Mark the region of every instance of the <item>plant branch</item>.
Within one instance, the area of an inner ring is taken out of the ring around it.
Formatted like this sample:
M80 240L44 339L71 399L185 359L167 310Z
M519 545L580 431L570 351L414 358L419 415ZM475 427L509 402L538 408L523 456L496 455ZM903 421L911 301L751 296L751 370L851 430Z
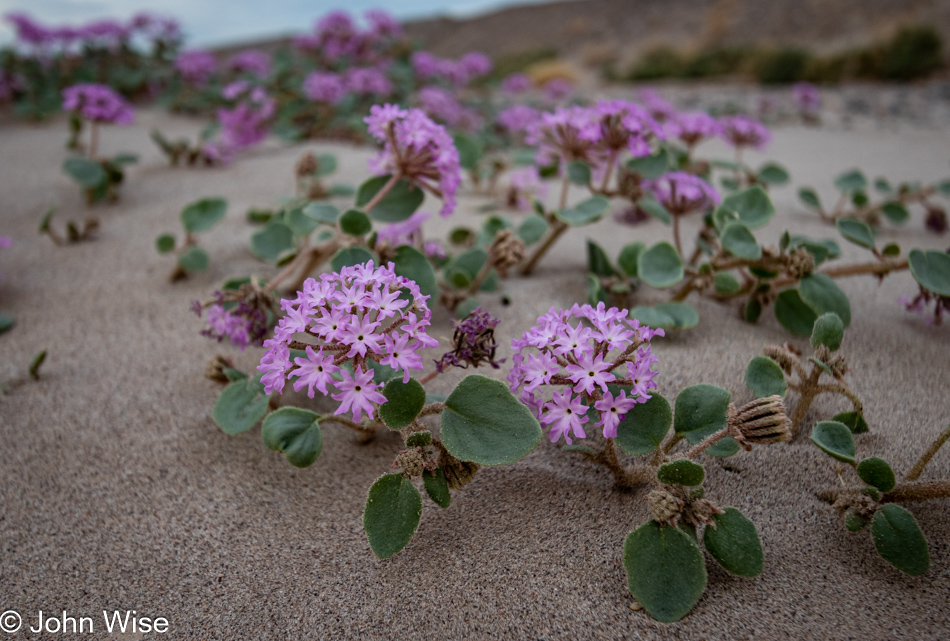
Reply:
M915 481L921 474L932 458L950 437L950 426L948 426L937 438L922 455L905 477L905 481Z

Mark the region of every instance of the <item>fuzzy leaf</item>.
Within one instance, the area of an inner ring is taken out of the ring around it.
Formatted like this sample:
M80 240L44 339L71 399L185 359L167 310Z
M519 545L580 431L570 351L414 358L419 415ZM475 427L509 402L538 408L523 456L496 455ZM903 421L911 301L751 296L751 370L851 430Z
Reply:
M285 224L272 220L261 230L252 235L250 246L252 252L259 258L267 262L275 263L284 252L295 249L293 231Z
M723 429L727 422L727 413L731 398L730 394L727 390L708 384L699 384L684 389L677 395L674 405L674 429L676 433L683 434L699 430L709 430L713 432Z
M825 313L818 317L814 324L811 337L811 343L813 347L824 345L832 351L836 351L840 346L843 339L844 326L840 318L835 313Z
M673 245L666 241L662 241L641 252L638 258L638 263L637 271L639 278L651 286L657 288L669 287L681 281L684 276L684 269L682 260Z
M269 395L264 394L264 386L256 379L245 379L229 383L220 394L213 409L213 421L225 432L232 435L249 430L263 417L267 410Z
M410 379L407 383L403 383L401 379L393 379L388 382L382 392L388 401L379 407L380 417L390 429L400 430L410 424L417 416L425 404L425 391L421 384L415 379Z
M590 240L587 240L588 271L598 276L605 277L613 276L617 274L617 270L612 265L605 251L597 244Z
M866 483L876 488L882 492L890 492L896 485L896 477L890 465L883 459L876 457L871 457L863 460L858 464L857 469L858 476Z
M875 246L874 234L868 224L863 221L852 218L841 218L836 221L837 229L846 239L853 243L868 249L873 250Z
M818 196L814 189L807 187L799 189L798 194L800 200L808 207L817 211L821 211L821 204Z
M420 187L412 185L404 179L400 179L396 184L368 214L374 219L383 222L398 222L409 218L418 208L424 200L424 192ZM371 201L388 182L391 177L389 174L372 178L361 184L357 192L356 201L356 206L362 209Z
M669 430L672 420L672 412L669 402L661 395L654 393L645 403L639 403L633 406L618 425L616 443L623 451L632 456L642 456L652 453L662 442Z
M639 256L646 248L644 243L638 241L624 246L618 258L618 265L628 277L633 278L638 276L638 260Z
M838 460L849 463L855 463L855 444L851 432L846 425L836 421L821 421L812 429L811 440L826 453Z
M393 260L395 273L414 281L419 287L422 294L430 296L433 301L438 299L438 288L436 276L431 264L428 260L420 251L409 245L404 245L397 248Z
M652 617L662 622L672 622L683 618L697 602L705 589L707 577L703 555L694 539L682 530L650 521L629 534L625 540L623 558L630 592Z
M448 508L451 503L451 496L446 478L443 469L440 467L432 472L425 470L422 476L425 489L429 497L441 508Z
M919 249L912 249L908 256L912 275L919 284L926 289L942 296L950 296L950 254L939 251L923 251Z
M736 213L740 222L750 229L758 229L767 225L775 214L775 208L769 196L761 186L754 185L743 190L727 196L722 202L723 207Z
M745 375L745 385L758 397L762 398L774 395L785 396L787 391L787 385L784 374L780 366L771 359L764 356L757 356L749 361Z
M320 223L328 225L336 225L340 217L340 212L338 208L331 204L318 202L311 202L301 209L302 214Z
M741 285L738 279L733 275L727 272L717 272L714 277L714 288L717 295L729 295L737 292L741 289Z
M363 264L370 260L376 259L367 249L357 246L341 249L331 258L331 268L337 273L345 267Z
M558 210L555 212L555 216L563 222L571 226L583 226L594 222L598 220L607 213L610 204L608 199L601 196L595 196L572 207Z
M525 244L529 246L541 240L548 228L548 224L546 220L540 216L536 215L529 215L518 228L517 233L519 237L523 240Z
M755 260L760 260L763 251L748 228L742 223L735 222L727 224L722 233L721 241L724 248L735 257L742 259Z
M797 289L788 289L779 293L776 299L774 309L776 318L785 329L798 336L810 336L818 316L812 308L805 304Z
M363 524L373 551L379 558L388 559L404 548L409 542L418 526L422 511L422 497L411 481L400 474L388 474L379 478L370 488L364 514Z
M193 245L184 250L179 256L177 262L178 266L187 273L194 273L207 270L209 266L209 258L206 252L200 247Z
M591 168L586 162L574 160L567 164L567 175L569 180L576 185L587 186L591 180Z
M307 467L315 461L321 452L323 443L322 434L319 424L319 416L311 411L294 407L282 407L269 414L263 421L261 432L263 441L268 448L284 453L288 462L297 467Z
M893 503L885 503L875 515L871 524L871 533L876 549L882 558L910 576L920 576L929 570L930 561L928 544L912 514L902 507Z
M214 227L225 216L228 202L224 199L219 197L217 198L204 198L189 204L182 210L180 216L183 227L188 232L193 233L206 231Z
M828 313L834 313L839 317L846 329L851 323L851 308L847 297L831 277L820 273L813 273L801 279L799 283L799 293L802 300L807 305L815 312L816 316ZM807 335L811 334L811 327Z
M896 200L892 202L883 203L881 210L884 216L891 222L895 224L901 224L907 221L910 215L908 211L904 205Z
M850 193L866 190L867 186L867 179L861 171L855 169L840 175L835 179L834 183L837 188L843 192Z
M670 158L666 149L661 149L648 156L629 159L626 163L626 167L628 171L638 174L643 179L656 179L666 173L670 166Z
M482 155L482 150L480 145L470 136L463 134L454 134L453 141L458 152L460 164L462 168L470 171L476 168Z
M369 233L372 229L372 224L368 216L362 211L355 209L350 209L340 215L338 222L341 231L349 236L361 237Z
M732 574L748 577L758 576L763 571L764 557L760 541L754 524L735 508L726 507L723 514L713 514L714 525L705 527L703 540L705 547L721 566Z
M681 485L691 487L701 485L705 478L705 471L703 466L687 459L679 459L661 465L657 471L657 477L660 482L669 485Z
M869 426L861 413L854 411L836 414L831 420L839 422L847 426L853 434L867 433L869 430Z
M107 173L100 163L81 157L73 157L65 160L62 167L64 172L70 176L85 189L93 189L105 183L107 179Z
M788 171L782 166L775 163L767 163L760 168L757 174L757 179L762 182L768 185L781 185L787 183L790 177Z
M164 254L168 253L174 249L176 242L175 237L167 233L156 238L155 245L156 243L156 249L159 254Z
M0 335L8 331L15 325L15 321L14 317L6 314L0 314Z
M686 329L697 326L699 319L698 313L688 303L678 302L669 302L650 306L638 306L633 308L630 313L631 317L652 328L675 329Z
M474 373L464 378L448 397L442 417L441 435L444 446L454 457L484 465L496 465L514 462L524 457L539 444L542 434L541 427L530 411L509 392L507 386L501 382Z

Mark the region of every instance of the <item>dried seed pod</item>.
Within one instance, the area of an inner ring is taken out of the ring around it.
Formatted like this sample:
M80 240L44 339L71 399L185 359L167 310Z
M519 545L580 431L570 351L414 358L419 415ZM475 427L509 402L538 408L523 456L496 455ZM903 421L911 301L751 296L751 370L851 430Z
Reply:
M652 490L648 496L648 500L653 518L656 522L673 524L680 516L686 503L669 492L665 490Z
M307 152L300 157L297 162L295 168L295 173L298 178L302 178L311 176L319 169L319 163L314 153L312 152Z
M792 436L792 424L787 415L784 401L781 396L774 395L769 397L757 399L735 410L731 407L730 425L738 442L748 449L753 445L763 445L790 441Z
M400 451L395 460L393 467L400 467L403 471L404 475L410 478L421 476L426 467L425 453L422 447L413 447L406 450Z
M508 269L521 263L526 255L526 247L524 241L510 230L505 228L497 233L489 249L489 260L502 277L507 277Z

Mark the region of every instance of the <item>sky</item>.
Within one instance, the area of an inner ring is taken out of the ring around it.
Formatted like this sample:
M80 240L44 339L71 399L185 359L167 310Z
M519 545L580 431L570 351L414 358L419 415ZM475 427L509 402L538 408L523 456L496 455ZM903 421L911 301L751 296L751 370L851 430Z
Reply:
M108 17L127 18L141 10L176 17L183 25L187 35L187 47L200 47L227 44L279 35L309 31L318 17L332 10L343 9L358 15L371 8L383 8L401 20L440 15L463 17L485 13L501 7L518 4L540 3L545 0L392 0L382 2L378 0L0 0L0 16L12 12L25 12L45 25L79 24L92 19ZM13 40L13 31L5 21L0 26L0 43L7 44Z

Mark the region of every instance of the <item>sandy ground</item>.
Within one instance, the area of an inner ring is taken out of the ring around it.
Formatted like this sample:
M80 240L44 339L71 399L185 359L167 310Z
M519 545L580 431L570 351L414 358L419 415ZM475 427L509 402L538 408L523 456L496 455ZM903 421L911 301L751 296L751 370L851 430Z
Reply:
M632 609L620 555L625 535L649 517L643 493L618 493L605 472L559 451L546 440L521 463L483 471L444 511L427 501L417 536L403 552L387 562L373 557L360 523L367 489L388 468L400 444L392 434L361 447L343 427L327 426L323 454L311 469L297 470L263 445L257 429L232 438L213 425L210 412L220 388L202 377L205 362L216 353L230 353L248 370L259 353L239 354L199 336L200 323L188 310L190 301L206 297L224 277L268 270L250 256L245 209L275 203L292 190L292 165L303 149L270 144L223 170L169 169L146 135L153 124L177 133L196 132L199 124L145 111L133 127L105 132L105 150L140 152L119 204L87 210L61 169L66 123L0 127L0 233L14 237L14 248L0 252L0 311L16 314L17 327L0 338L0 379L21 377L35 352L50 349L42 378L0 396L0 610L17 609L32 623L38 610L101 618L102 609L127 609L170 620L170 638L187 639L648 639L946 639L950 628L950 507L946 499L912 507L931 545L932 568L924 577L907 578L877 557L867 532L852 536L814 492L836 481L834 464L806 440L738 454L726 468L708 461L708 496L739 508L757 524L766 554L765 574L755 580L729 576L710 559L708 590L685 621L665 626ZM850 383L863 400L873 433L857 439L861 456L883 455L902 473L949 419L950 327L932 328L897 304L899 295L917 290L906 272L878 283L867 278L844 281L855 314L843 348L853 367ZM797 204L796 186L811 183L829 200L832 175L856 165L890 178L930 180L950 175L950 131L905 129L899 133L791 128L777 131L769 156L790 168L794 185L773 192L780 214L765 234L775 240L786 226L813 236L836 236ZM660 392L671 398L683 387L704 381L728 388L740 403L752 398L742 381L746 362L765 345L790 339L768 311L758 326L742 325L733 308L699 300L700 326L657 342ZM502 306L499 295L483 295L483 305L503 320L497 332L505 344L551 306L567 306L585 298L584 239L597 238L613 256L627 241L665 239L670 231L656 222L634 229L606 220L563 239L532 279L506 282L512 305ZM166 282L172 259L155 254L153 240L160 232L179 231L178 212L188 201L221 194L231 201L227 219L201 241L212 257L211 270L179 285ZM103 224L98 241L60 248L36 234L37 219L50 203L59 203L58 223L96 213ZM366 176L366 150L318 143L305 148L338 153L341 181L356 184ZM883 233L905 247L943 248L950 240L924 234L919 211L907 227ZM466 194L456 218L429 231L435 237L459 222L474 224L484 198ZM848 408L843 399L826 397L815 405L808 424ZM950 452L941 452L925 473L929 479L950 474ZM460 377L453 374L436 381L432 391L448 392ZM450 321L439 311L435 335L450 335ZM864 259L863 250L845 246L846 259Z

